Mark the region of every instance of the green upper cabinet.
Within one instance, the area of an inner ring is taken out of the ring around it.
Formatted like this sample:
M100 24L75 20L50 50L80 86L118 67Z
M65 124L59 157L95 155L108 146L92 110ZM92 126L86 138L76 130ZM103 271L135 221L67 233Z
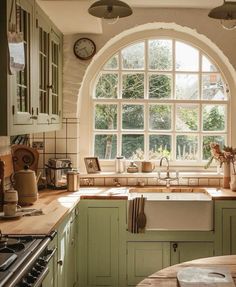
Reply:
M38 6L34 0L24 0L16 1L16 6L14 0L2 0L0 3L0 15L1 19L0 36L1 43L0 52L1 59L0 66L1 73L0 86L1 93L0 118L1 123L0 131L0 135L12 135L55 130L61 128L62 108L62 46L63 38L61 33ZM12 27L9 23L9 19L15 26L17 32L21 32L23 37L24 54L25 62L24 69L20 71L11 73L9 67L10 60L7 37L7 32Z

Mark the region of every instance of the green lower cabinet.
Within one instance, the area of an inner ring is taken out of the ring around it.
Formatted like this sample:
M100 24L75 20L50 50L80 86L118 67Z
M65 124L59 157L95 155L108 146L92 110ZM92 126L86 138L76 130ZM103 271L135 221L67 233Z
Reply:
M42 287L57 287L57 253L56 251L54 255L51 259L48 265L49 271L46 278L43 280ZM49 245L48 248L51 250L55 250L53 249L57 248L57 235Z
M109 200L104 201L82 200L79 205L79 249L78 253L79 265L79 286L83 287L92 286L119 286L124 287L125 274L125 235L126 229L125 224L126 206L126 202L122 202Z
M128 286L135 286L141 281L145 278L153 273L166 267L170 265L170 246L169 242L128 242L127 249L127 280Z
M223 228L222 232L223 240L223 254L228 255L236 254L236 209L224 209L223 212Z
M236 254L236 201L234 200L224 200L220 201L220 200L215 202L215 220L216 224L215 228L216 232L216 238L215 243L216 255L229 255Z
M171 265L172 265L192 260L200 258L209 257L214 256L214 243L212 242L172 242L171 245Z

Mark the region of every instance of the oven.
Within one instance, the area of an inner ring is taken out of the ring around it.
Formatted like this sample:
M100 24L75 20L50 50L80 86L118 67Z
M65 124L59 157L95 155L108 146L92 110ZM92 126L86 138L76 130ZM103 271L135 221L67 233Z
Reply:
M56 253L57 252L56 245L51 245L52 241L56 235L55 231L48 236L32 235L23 236L13 235L9 236L0 234L0 287L38 287L47 286L43 283L46 282L50 272L50 267Z

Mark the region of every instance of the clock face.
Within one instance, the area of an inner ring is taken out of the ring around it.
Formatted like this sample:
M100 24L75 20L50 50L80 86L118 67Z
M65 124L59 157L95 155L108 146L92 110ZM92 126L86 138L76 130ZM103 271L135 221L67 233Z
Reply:
M87 60L93 57L96 52L96 48L95 44L91 39L85 38L81 38L77 40L74 45L74 52L77 57L82 60Z

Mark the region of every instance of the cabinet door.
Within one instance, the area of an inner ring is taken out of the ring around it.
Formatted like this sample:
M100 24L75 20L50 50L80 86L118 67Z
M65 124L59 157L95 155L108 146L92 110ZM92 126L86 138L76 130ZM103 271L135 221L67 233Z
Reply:
M128 286L134 286L151 274L166 267L170 265L170 250L169 243L161 242L128 242L127 265L127 272Z
M47 277L43 280L42 287L57 287L57 252L56 252L53 257L50 261L48 266L49 270ZM49 244L48 248L52 250L55 248L57 248L57 238L56 236L50 244Z
M177 264L182 262L189 261L195 259L214 256L214 244L211 242L172 242L171 245L171 265Z
M35 94L37 97L36 104L36 108L38 119L37 124L49 124L50 120L49 115L50 111L49 110L50 107L49 102L49 84L50 52L50 36L51 26L48 18L39 7L37 7L36 16L36 37L37 50L36 48L37 53L36 60L37 62L36 67L38 67L36 80Z
M61 45L62 45L60 36L52 29L50 35L50 75L49 79L50 99L50 116L51 124L55 124L60 122L61 113L62 89L61 82L62 84L61 73L62 69L61 50L62 49Z
M118 286L118 276L119 252L118 248L119 244L119 233L118 212L118 208L88 208L88 241L87 252L88 256L87 260L88 268L88 286Z
M32 66L33 44L33 23L34 1L22 0L17 2L16 9L17 20L16 21L16 26L18 31L22 32L23 35L25 64L24 70L18 72L14 75L10 76L9 94L12 98L13 125L33 125L33 116L35 112L32 101L33 101L32 94L33 94L32 87Z
M228 209L223 209L222 235L223 237L223 254L226 255L231 255L236 254L236 209L230 208Z
M58 260L57 264L58 270L57 268L58 280L58 287L67 287L67 263L68 257L67 259L68 249L68 231L69 233L68 226L68 220L66 220L66 221L62 223L58 231Z

